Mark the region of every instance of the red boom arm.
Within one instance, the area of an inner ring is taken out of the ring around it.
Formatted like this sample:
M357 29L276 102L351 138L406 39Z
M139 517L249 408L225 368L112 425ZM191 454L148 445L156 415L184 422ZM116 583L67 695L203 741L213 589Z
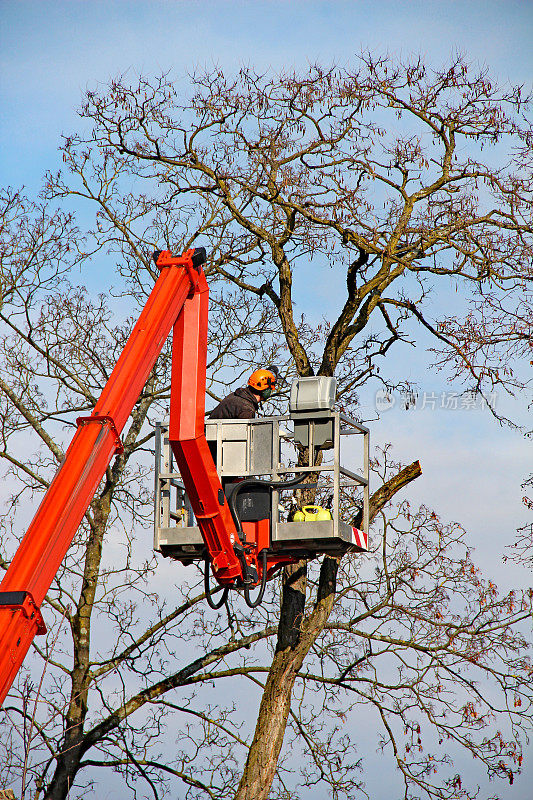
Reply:
M56 474L0 586L0 706L5 698L36 633L46 632L40 607L113 455L122 452L121 433L173 325L174 331L170 436L185 486L212 559L214 572L221 583L231 584L242 578L242 565L232 546L238 538L204 434L204 414L208 289L201 266L195 267L198 251L189 250L180 257L173 257L168 250L159 254L157 264L161 273L92 414L78 419L78 429Z
M204 428L206 375L208 310L208 286L203 272L198 278L196 291L186 302L174 327L169 438L185 488L211 558L214 573L222 584L231 584L242 576L242 567L234 551L234 544L239 541L234 523L206 440Z

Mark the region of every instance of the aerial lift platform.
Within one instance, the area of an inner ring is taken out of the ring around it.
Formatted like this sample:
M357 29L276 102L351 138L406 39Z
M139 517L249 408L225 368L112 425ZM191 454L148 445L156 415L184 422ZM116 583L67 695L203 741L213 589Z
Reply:
M368 549L369 469L369 429L334 408L336 382L335 378L310 377L296 379L291 388L290 414L246 420L206 419L206 440L210 443L219 477L229 499L236 490L235 510L247 539L262 538L262 544L274 554L296 559L316 557L325 553L340 556L348 552L363 552ZM194 514L179 472L175 466L166 423L157 423L155 434L154 550L186 564L205 559L206 551L200 528L194 524ZM313 504L302 520L296 520L289 509L294 501L285 499L288 493L293 494L297 488L306 493L312 492L320 501L325 498L329 511ZM354 489L359 490L363 521L361 530L342 520L342 497L348 490L352 495ZM362 471L357 473L343 466L341 459L342 445L349 438L359 440L359 447L351 447L350 461L357 457L353 450L358 449ZM299 464L297 447L307 453L307 465ZM290 474L296 476L297 482L284 483ZM320 463L315 463L318 451L322 456Z

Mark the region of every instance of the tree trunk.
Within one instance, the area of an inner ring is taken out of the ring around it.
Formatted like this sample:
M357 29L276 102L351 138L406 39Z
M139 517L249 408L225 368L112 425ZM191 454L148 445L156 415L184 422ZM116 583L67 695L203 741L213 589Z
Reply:
M234 800L259 800L268 796L276 771L291 704L292 689L302 660L296 657L294 652L289 651L284 653L276 653L269 674L262 698L254 738L250 748L244 773Z
M44 800L66 800L76 775L78 771L80 762L83 755L82 745L84 738L83 729L81 725L74 731L66 733L62 744L63 750L57 761L56 767L53 778L44 796Z
M102 545L110 510L112 486L108 484L102 496L92 502L93 519L85 556L84 575L76 614L72 618L71 624L74 657L70 701L65 720L66 730L57 759L55 772L44 796L44 800L65 800L75 779L83 753L82 745L84 741L84 726L88 708L88 693L90 685L90 642L91 620L102 555Z
M306 563L302 562L285 568L277 648L266 682L260 706L256 728L241 780L234 800L267 800L276 771L291 704L292 690L297 676L310 649L324 628L333 608L336 590L336 580L339 560L325 556L322 562L316 603L311 611L305 617ZM422 473L418 460L403 469L373 494L370 501L370 517L371 521L397 491Z

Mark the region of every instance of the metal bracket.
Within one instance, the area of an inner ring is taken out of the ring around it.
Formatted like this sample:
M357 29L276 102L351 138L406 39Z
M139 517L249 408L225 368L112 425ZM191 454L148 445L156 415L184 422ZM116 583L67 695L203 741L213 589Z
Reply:
M0 607L6 607L15 610L21 610L29 621L34 620L37 626L37 634L41 635L46 633L47 629L40 611L33 598L30 592L25 590L7 591L0 592Z
M107 415L92 415L90 416L78 417L76 421L78 426L85 425L92 422L98 422L101 424L108 424L115 437L115 453L119 455L124 453L124 446L112 417Z
M172 256L171 251L155 251L153 254L153 259L158 269L161 270L166 267L174 266L178 266L186 269L191 285L189 297L193 297L198 289L199 281L199 269L201 264L205 262L205 250L201 248L187 250L179 257Z
M198 289L199 283L199 277L198 272L192 264L193 263L186 263L185 267L187 271L189 279L191 283L191 289L188 297L193 297Z
M155 251L153 254L153 259L156 266L159 270L161 270L166 267L176 265L177 258L172 255L171 251L167 250L162 251Z

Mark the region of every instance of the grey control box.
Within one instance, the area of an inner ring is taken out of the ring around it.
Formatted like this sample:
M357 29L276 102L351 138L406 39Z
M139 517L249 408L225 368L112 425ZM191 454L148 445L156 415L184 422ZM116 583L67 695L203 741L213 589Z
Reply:
M335 377L316 376L297 378L291 385L290 402L290 414L302 412L325 411L334 411L337 383Z

